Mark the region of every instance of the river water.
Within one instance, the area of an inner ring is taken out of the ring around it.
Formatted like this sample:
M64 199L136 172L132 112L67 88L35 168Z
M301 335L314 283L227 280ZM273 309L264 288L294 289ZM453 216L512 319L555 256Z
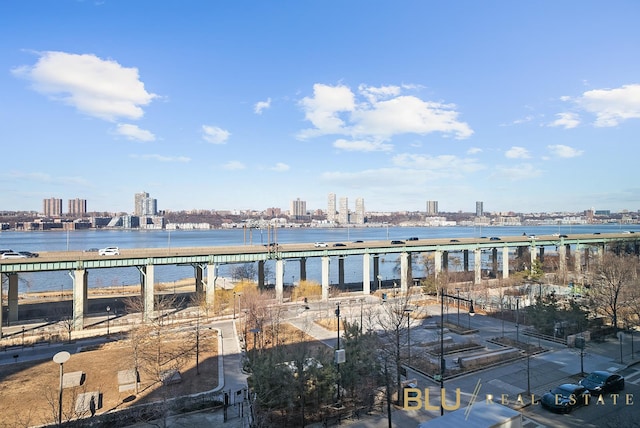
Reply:
M90 248L102 248L108 246L117 246L121 248L147 248L192 247L238 245L260 245L275 240L266 230L218 229L214 230L114 230L46 231L21 232L9 231L0 231L0 248L18 251L80 251ZM556 233L569 234L573 233L614 232L633 230L640 233L640 225L585 225L489 227L362 227L336 228L281 228L277 230L277 242L281 243L344 242L375 240L405 240L410 237L429 238L447 238L520 235L524 233L542 235ZM73 282L69 272L24 273L19 275L19 293L42 291L71 291ZM128 268L92 269L88 277L89 288L125 286L139 283L139 273L135 267ZM193 268L189 266L157 266L155 272L156 283L169 283L194 276ZM362 280L362 257L346 257L345 262L345 282L358 282ZM380 257L380 273L384 280L397 278L398 255ZM299 278L299 263L295 261L285 262L284 284L296 284ZM307 261L307 279L320 282L321 274L320 258L312 258ZM234 265L221 265L218 274L223 277L231 277ZM331 260L330 283L338 283L337 265ZM267 263L267 281L273 283L274 267L269 267ZM418 266L413 276L419 277L421 273ZM6 278L3 277L2 287L6 287Z

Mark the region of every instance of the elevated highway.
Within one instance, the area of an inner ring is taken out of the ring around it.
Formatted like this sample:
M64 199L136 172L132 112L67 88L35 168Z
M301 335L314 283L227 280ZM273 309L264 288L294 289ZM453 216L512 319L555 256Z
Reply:
M476 238L426 239L397 242L387 240L356 242L327 243L327 247L318 248L312 243L286 243L282 244L173 248L120 249L120 255L101 256L96 252L43 252L36 258L0 260L0 273L8 278L8 315L10 321L17 321L18 289L18 275L26 272L69 271L73 279L73 306L74 328L82 330L87 306L87 273L92 269L135 267L139 269L145 320L152 315L154 308L154 267L160 265L190 265L194 267L196 290L204 293L208 304L213 304L218 265L236 263L258 263L258 283L264 285L264 263L269 262L275 263L276 300L282 301L284 285L284 261L300 261L300 280L306 280L306 260L313 257L321 257L322 297L326 300L329 295L329 260L333 257L338 257L338 276L340 285L344 283L344 258L356 256L362 257L363 269L363 294L371 294L371 284L379 277L379 255L394 254L400 255L400 289L405 292L413 281L411 270L411 257L421 253L433 253L436 274L448 268L448 253L463 252L463 270L468 271L472 266L475 284L481 282L481 259L483 251L491 251L492 269L498 275L498 260L502 261L502 278L508 278L510 254L528 249L532 262L538 258L543 258L545 247L557 248L561 272L566 270L568 257L574 257L577 270L587 263L592 254L602 254L607 245L623 242L632 245L636 254L640 253L640 234L626 233L608 233L604 234L588 234L486 237ZM2 314L0 310L0 330L2 323ZM473 259L468 258L471 252Z

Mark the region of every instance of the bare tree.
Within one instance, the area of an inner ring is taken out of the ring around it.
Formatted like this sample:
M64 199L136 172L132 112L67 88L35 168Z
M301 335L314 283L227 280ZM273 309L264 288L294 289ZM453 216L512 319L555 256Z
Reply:
M589 292L589 300L592 307L609 317L614 328L617 330L619 321L619 311L629 303L623 298L637 280L637 276L639 265L637 257L628 255L623 255L617 256L612 253L605 253L599 261L592 268L590 273L591 285Z

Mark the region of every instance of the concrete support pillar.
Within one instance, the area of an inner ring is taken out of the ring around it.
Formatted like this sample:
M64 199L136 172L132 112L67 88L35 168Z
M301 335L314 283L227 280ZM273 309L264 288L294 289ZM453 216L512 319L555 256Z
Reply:
M340 289L344 289L345 284L344 279L344 266L345 258L343 257L339 257L338 260L338 285Z
M502 248L502 275L503 279L507 279L509 276L509 247L505 246L503 247Z
M582 245L578 244L573 255L574 257L574 270L576 274L581 274L582 272L582 254L583 250Z
M368 296L371 292L371 279L370 274L371 266L371 256L368 254L363 254L363 264L362 268L363 274L362 282L363 280L363 295Z
M400 274L400 283L401 293L407 294L408 288L412 281L411 276L411 266L410 253L402 252L400 258L401 271Z
M321 260L321 271L322 301L328 301L329 297L330 279L329 281L330 263L330 257L324 256Z
M265 285L265 261L261 260L262 261L258 261L258 287L262 289Z
M7 274L9 282L8 283L8 322L14 322L18 321L18 288L19 278L17 273L11 273Z
M373 256L373 278L375 282L376 280L376 289L380 289L380 280L377 278L380 276L379 265L379 255L375 254Z
M494 247L495 248L492 248L491 256L492 260L492 272L495 278L499 277L498 276L498 249Z
M284 259L276 259L275 286L276 296L276 300L279 304L283 302L284 280Z
M481 259L482 253L481 249L479 248L478 248L474 250L474 284L480 284L482 279L481 273L482 267Z
M217 274L218 269L217 265L212 263L207 265L207 276L205 284L205 296L206 306L213 309L215 308L215 285Z
M204 270L204 266L199 264L195 264L197 265L194 265L194 271L195 285L196 295L199 296L204 292L203 278Z
M2 290L0 286L0 340L3 336L3 330L2 332L3 324L3 305ZM4 274L0 274L0 283L1 285L4 280Z
M307 261L306 257L302 257L299 262L299 265L300 277L299 281L307 281L306 262Z
M443 251L442 254L442 269L446 272L448 272L448 263L449 257L448 259L449 252L447 251Z
M73 282L73 331L79 331L84 329L84 319L88 303L87 282L87 272L83 269L78 269L74 271Z
M542 246L539 248L539 252L538 257L541 263L545 262L544 261L545 248L546 247Z
M564 278L566 274L567 265L567 261L566 246L561 244L558 248L559 267L559 272L562 278Z
M141 267L140 266L143 305L143 318L144 322L150 322L155 312L155 279L154 264L149 264Z
M530 263L533 268L534 263L537 258L537 247L534 245L533 244L530 248Z
M443 251L437 249L434 253L434 274L436 278L437 278L442 271L443 257Z
M469 251L467 250L463 250L463 266L464 272L468 272L469 270Z

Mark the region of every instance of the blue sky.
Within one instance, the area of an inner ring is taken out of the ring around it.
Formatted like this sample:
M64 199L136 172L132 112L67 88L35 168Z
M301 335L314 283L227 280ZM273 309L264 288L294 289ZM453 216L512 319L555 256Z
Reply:
M0 210L42 210L42 200L51 197L66 199L85 198L90 211L133 211L134 193L145 191L158 200L158 209L288 209L291 199L307 200L307 209L326 209L328 193L349 198L351 210L357 197L364 197L367 211L425 210L426 200L437 200L441 211L475 211L475 201L484 201L485 210L523 212L640 209L640 189L637 177L640 125L639 1L159 1L6 0L0 3L0 166Z

